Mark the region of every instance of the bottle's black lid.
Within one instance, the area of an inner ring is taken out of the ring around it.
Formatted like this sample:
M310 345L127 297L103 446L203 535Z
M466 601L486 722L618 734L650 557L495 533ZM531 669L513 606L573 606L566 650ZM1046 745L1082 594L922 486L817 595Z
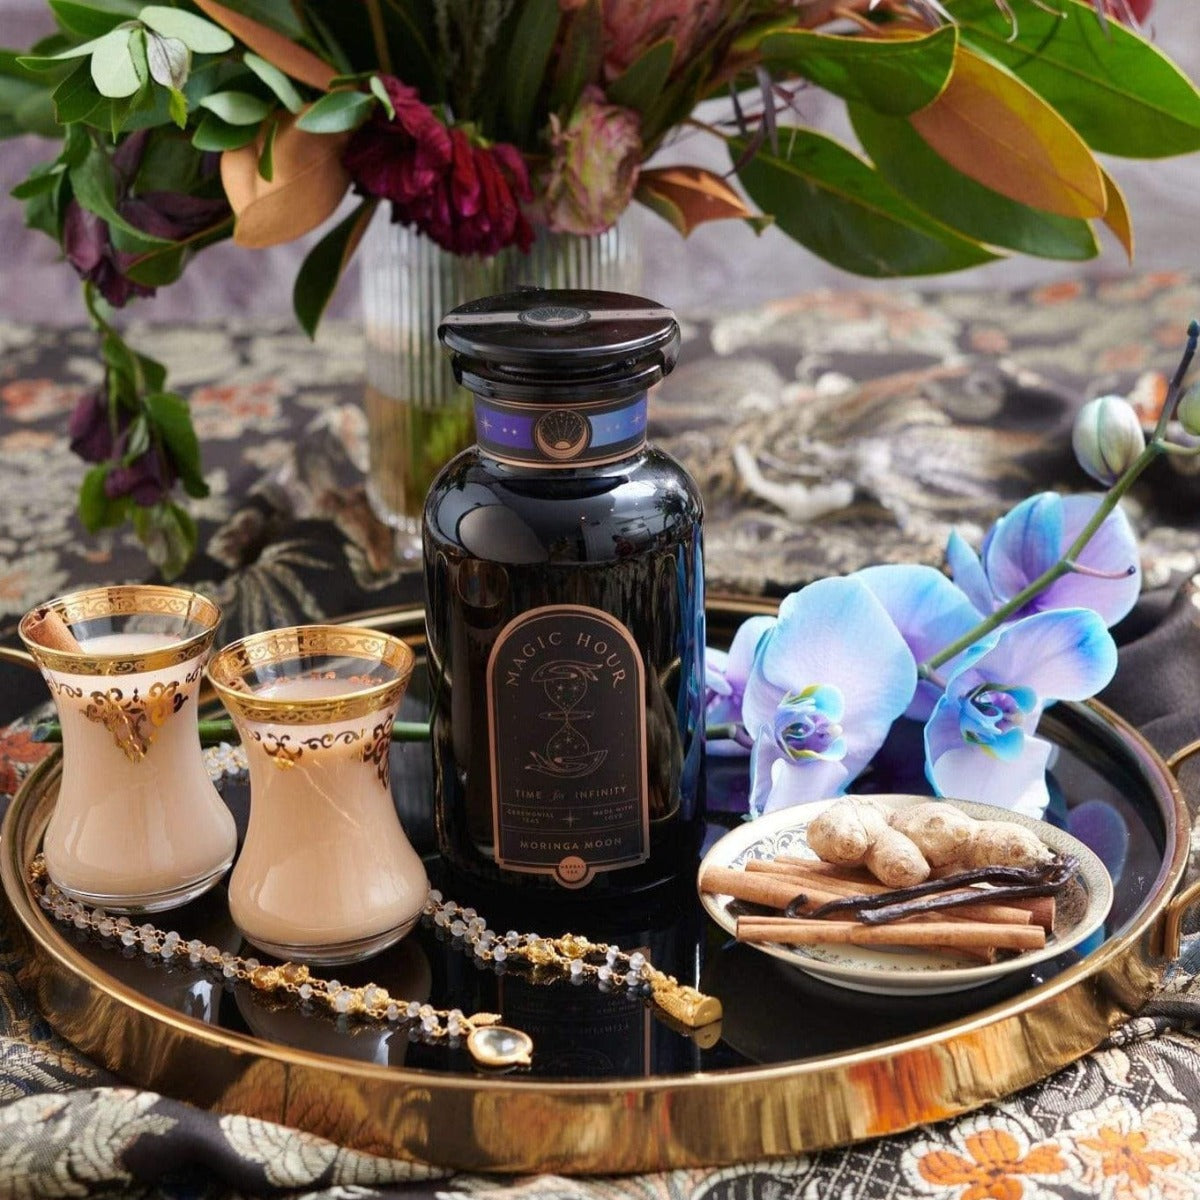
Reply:
M595 400L643 391L673 369L681 336L673 311L642 297L602 291L525 288L518 291L486 297L457 307L442 320L437 336L452 353L456 378L477 395L535 401L540 396L558 403L573 396Z

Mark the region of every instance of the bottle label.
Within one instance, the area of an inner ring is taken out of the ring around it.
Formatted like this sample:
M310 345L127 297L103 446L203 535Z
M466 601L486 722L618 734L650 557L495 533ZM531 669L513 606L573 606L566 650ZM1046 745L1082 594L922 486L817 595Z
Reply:
M496 864L511 871L551 874L563 887L583 887L599 872L643 863L650 853L643 660L630 632L609 614L591 607L563 605L532 609L511 620L499 634L488 657L487 682Z
M477 398L475 404L477 443L485 453L508 464L545 469L593 466L619 460L638 450L646 441L647 397L645 392L618 400L552 406L536 401L524 404L515 401Z

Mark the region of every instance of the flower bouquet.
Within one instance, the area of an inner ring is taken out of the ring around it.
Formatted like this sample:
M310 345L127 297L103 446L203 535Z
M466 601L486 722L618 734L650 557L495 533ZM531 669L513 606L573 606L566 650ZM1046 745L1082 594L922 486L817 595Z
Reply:
M297 238L331 222L298 271L293 298L298 320L311 334L377 205L453 254L486 256L530 244L537 228L580 236L604 230L636 199L686 234L701 222L724 219L777 224L786 235L842 269L873 277L958 271L1014 252L1075 261L1097 255L1096 224L1105 224L1132 254L1131 220L1119 187L1094 153L1157 158L1200 148L1200 95L1189 80L1135 30L1146 0L769 0L371 0L353 4L241 0L142 5L141 0L50 0L60 30L25 53L0 51L0 133L60 137L60 152L14 189L30 225L54 238L85 283L85 301L102 339L106 381L72 417L72 444L89 463L78 510L89 531L132 521L165 575L177 574L193 549L196 529L175 495L206 492L186 401L168 391L162 366L124 342L110 311L176 280L197 251L228 236L250 251ZM645 165L662 144L689 128L727 143L730 170ZM812 86L845 100L861 153L806 124L803 115ZM696 115L699 102L725 97L726 113Z

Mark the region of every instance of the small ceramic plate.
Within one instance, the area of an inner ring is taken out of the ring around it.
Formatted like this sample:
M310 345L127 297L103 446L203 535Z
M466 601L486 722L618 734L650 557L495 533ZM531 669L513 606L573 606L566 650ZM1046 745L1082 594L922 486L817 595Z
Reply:
M989 965L944 953L915 949L890 950L838 945L798 947L756 942L755 948L826 981L853 990L882 994L946 993L975 987L1057 956L1074 947L1101 927L1113 901L1113 886L1107 870L1094 853L1072 836L1049 824L990 806L963 801L945 800L966 814L982 820L1003 819L1030 828L1052 851L1077 857L1081 871L1057 897L1055 927L1043 949L1025 952ZM751 859L772 859L781 855L816 859L806 842L806 826L832 803L832 799L772 813L730 831L709 850L701 863L700 874L709 866L740 868ZM701 901L708 914L731 935L735 933L737 914L745 906L728 896L701 894ZM929 802L929 796L880 795L871 797L894 809Z

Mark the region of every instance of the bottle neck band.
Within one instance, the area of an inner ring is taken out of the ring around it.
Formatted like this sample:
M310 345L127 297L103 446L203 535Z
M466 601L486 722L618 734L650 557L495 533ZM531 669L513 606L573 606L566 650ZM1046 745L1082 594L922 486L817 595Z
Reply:
M636 453L646 442L647 392L615 400L573 403L552 406L544 401L526 403L476 397L475 408L477 442L482 451L504 463L543 469L572 469L613 462Z

